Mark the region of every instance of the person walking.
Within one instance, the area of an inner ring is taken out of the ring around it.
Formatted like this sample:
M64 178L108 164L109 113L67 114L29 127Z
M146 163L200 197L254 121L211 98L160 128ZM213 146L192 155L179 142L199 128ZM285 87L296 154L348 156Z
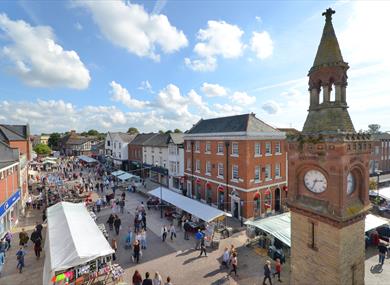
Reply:
M263 285L267 284L264 282L267 280L269 280L270 285L272 285L271 274L271 262L268 260L267 260L265 265L264 266L264 274Z
M161 275L160 276L159 272L155 272L155 275L153 281L153 285L163 285L163 281Z
M203 236L200 243L200 253L199 257L203 256L202 255L203 252L206 257L207 257L205 242L205 238Z
M133 273L132 281L133 285L142 285L142 277L138 270L135 270L134 275Z
M275 272L273 273L273 277L274 279L277 274L278 278L278 281L281 282L282 282L281 277L280 279L281 271L281 263L279 258L277 258L275 264Z
M142 226L145 231L146 229L146 213L144 210L142 213Z
M21 246L19 250L18 250L16 254L17 260L17 269L19 269L19 273L23 273L22 272L23 267L25 267L24 258L26 254L27 253L23 250L23 246Z
M131 230L131 228L129 228L127 235L125 239L126 248L131 248L132 246L132 242L133 234Z
M184 232L184 238L185 240L189 240L189 236L190 226L188 222L188 220L186 220L183 226Z
M222 265L225 266L228 270L229 268L230 255L228 247L225 247L222 259Z
M116 230L116 235L119 235L119 231L121 226L121 220L116 214L115 216L114 222L115 232Z
M115 218L113 214L110 214L109 219L108 217L107 223L109 224L109 228L112 232L113 228L113 225Z
M146 272L145 274L145 278L142 283L142 285L153 285L153 282L151 278L150 280L150 276L149 272Z
M19 245L25 247L27 247L27 243L29 239L29 237L27 233L23 227L22 230L19 234Z
M237 264L238 266L237 254L234 252L231 258L232 269L230 270L229 275L229 277L231 273L234 272L236 277L237 275L238 277L237 272Z
M147 245L146 240L146 231L147 230L143 229L141 231L140 237L141 245L141 249L146 249Z
M11 232L7 232L6 236L5 234L5 239L8 244L7 249L8 251L11 247L11 241L13 236Z
M125 199L124 201L123 199L119 201L120 213L123 214L124 213Z
M168 276L166 280L166 281L165 285L173 285L172 281L171 283L171 278Z
M172 241L174 236L175 238L177 237L176 232L176 231L175 227L173 223L171 223L169 230L170 234L170 238Z
M165 242L167 235L168 231L166 225L163 225L162 229L161 230L162 241Z
M42 241L40 237L39 237L35 240L34 245L34 252L38 260L40 258L40 254L42 250L42 245L41 247Z
M378 247L379 255L379 264L383 266L385 258L387 252L387 248L386 247L383 243L379 243Z
M116 253L118 248L116 239L114 238L113 237L111 244L111 246L114 251L114 253L112 255L113 260L115 261L116 259Z
M203 234L199 228L198 231L195 236L196 243L195 248L196 251L199 248Z
M1 276L1 272L2 274L3 267L5 263L5 253L2 251L0 251L0 278Z
M40 224L37 220L35 228L37 231L41 239L42 241L43 239L42 232L43 228L42 224Z
M138 240L135 240L133 244L133 258L132 256L133 262L137 261L135 262L139 263L140 251L140 245Z

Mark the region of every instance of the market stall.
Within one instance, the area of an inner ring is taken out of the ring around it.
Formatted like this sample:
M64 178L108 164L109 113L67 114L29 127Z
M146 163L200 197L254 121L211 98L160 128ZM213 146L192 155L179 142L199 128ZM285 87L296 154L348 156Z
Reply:
M75 204L67 202L61 202L47 209L47 230L45 248L46 253L44 266L43 279L43 285L64 284L89 284L99 281L103 281L109 278L119 278L124 271L116 265L111 265L111 257L114 252L101 231L92 218L86 207L82 204Z
M81 156L77 156L79 157L77 158L85 163L95 163L99 162L95 159L88 156L83 155L79 155Z

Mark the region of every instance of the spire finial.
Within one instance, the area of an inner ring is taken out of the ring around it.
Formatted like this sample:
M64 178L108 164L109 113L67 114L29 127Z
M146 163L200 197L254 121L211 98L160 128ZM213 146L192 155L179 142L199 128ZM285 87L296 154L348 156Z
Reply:
M332 19L332 14L336 14L335 13L334 9L333 11L332 8L328 8L325 12L321 13L323 14L321 15L326 17L326 21L331 21Z

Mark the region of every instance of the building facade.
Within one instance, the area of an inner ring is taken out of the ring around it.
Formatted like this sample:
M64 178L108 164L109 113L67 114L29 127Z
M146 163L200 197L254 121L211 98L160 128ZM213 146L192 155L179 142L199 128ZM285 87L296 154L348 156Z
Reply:
M59 142L59 146L61 153L68 156L72 156L85 155L90 156L91 154L92 143L95 141L95 138L81 136L81 135L77 134L75 130L71 130L68 134L62 137Z
M152 165L144 163L144 156L143 147L144 143L152 137L156 135L156 133L143 133L137 135L128 145L128 156L130 169L132 173L144 178L149 177L150 173L150 169Z
M184 185L184 138L183 134L179 133L171 133L168 143L168 159L169 181L169 188L177 192L183 193Z
M375 134L371 135L371 139L373 140L373 147L371 151L370 168L370 175L374 176L377 175L377 170L379 170L381 174L390 174L390 134L386 133Z
M111 149L113 164L118 168L125 169L123 170L128 170L127 162L129 158L128 155L128 146L131 141L137 136L135 135L131 135L126 133L116 132L114 133L110 133L111 142L112 146Z
M360 285L364 284L365 242L365 216L370 206L368 195L369 173L369 162L372 145L368 135L356 133L351 119L348 113L346 94L348 64L343 60L332 23L332 15L334 11L329 8L323 14L326 18L323 33L313 66L309 72L309 84L310 98L309 111L301 134L289 140L288 148L289 156L289 186L288 205L291 211L291 273L290 281L291 285L310 284L337 284L344 285L351 284Z
M273 213L282 211L286 196L287 186L287 155L285 143L285 134L257 119L254 114L240 115L199 121L196 125L184 134L184 144L185 148L184 155L186 185L186 195L204 202L223 210L230 211L235 218L259 218Z

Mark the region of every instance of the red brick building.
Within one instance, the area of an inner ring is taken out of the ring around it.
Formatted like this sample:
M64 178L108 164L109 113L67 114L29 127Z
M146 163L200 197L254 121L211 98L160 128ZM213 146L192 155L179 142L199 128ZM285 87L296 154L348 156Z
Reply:
M226 117L205 120L201 120L184 134L184 159L187 196L200 200L211 205L230 212L236 218L255 218L262 217L269 213L281 211L285 202L287 190L286 172L287 158L285 134L275 129L258 119L253 114L248 114Z

